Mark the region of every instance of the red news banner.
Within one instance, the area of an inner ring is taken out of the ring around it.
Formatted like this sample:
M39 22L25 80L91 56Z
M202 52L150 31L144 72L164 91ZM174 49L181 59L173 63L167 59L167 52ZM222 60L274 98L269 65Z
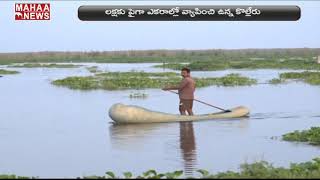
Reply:
M50 4L48 3L16 3L15 6L15 20L50 20Z

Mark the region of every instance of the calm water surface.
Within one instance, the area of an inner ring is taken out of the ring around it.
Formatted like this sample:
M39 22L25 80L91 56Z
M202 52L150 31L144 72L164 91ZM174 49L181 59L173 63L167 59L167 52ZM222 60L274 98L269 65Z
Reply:
M89 91L72 90L62 87L57 87L50 84L52 80L76 75L81 76L91 75L85 67L70 69L28 68L11 68L22 72L17 75L6 75L0 79L0 165L0 173L14 173L19 175L49 177L72 177L88 175L102 175L109 170L119 173L130 171L137 174L149 169L155 169L160 172L178 170L184 170L189 175L196 175L195 170L203 168L213 172L232 170L238 170L240 163L267 160L278 166L287 166L292 162L301 162L310 160L320 155L319 147L298 143L292 143L281 141L280 136L290 131L306 129L320 124L320 87L312 86L302 83L291 83L277 86L262 83L278 76L279 72L288 72L285 70L231 70L211 72L194 72L193 76L204 77L216 77L225 75L229 73L238 73L258 79L261 84L247 87L210 87L197 89L196 98L228 109L240 105L246 105L251 111L251 116L245 119L223 120L213 120L190 123L174 123L127 125L113 125L107 113L110 106L118 102L142 106L154 110L171 113L177 113L178 99L176 95L156 89L142 90L150 96L146 99L131 99L127 96L135 90L117 91L105 91L101 90ZM83 64L87 66L96 66L105 71L119 71L142 70L150 72L163 72L163 69L150 68L154 64ZM198 103L194 103L194 110L196 114L208 113L216 110Z

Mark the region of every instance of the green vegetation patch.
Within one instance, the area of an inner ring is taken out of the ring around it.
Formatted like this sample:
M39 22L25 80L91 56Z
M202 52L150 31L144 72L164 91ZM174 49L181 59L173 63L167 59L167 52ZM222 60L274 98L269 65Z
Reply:
M163 63L158 65L154 65L153 67L166 69L179 70L180 70L184 67L189 67L190 65L190 63L182 63L184 64L180 63L176 63L175 62L171 63Z
M221 179L248 179L278 179L282 178L286 179L305 178L320 178L320 158L316 158L312 161L301 163L292 163L289 168L279 167L274 167L272 164L265 161L262 161L249 164L247 163L240 165L240 172L230 171L222 172L215 174L211 174L206 170L197 170L198 174L196 177L189 177L192 178L198 178ZM123 173L123 176L118 176L111 172L107 172L105 176L95 176L95 178L134 178L143 179L141 178L150 179L169 179L173 179L182 178L184 175L182 171L177 171L166 173L158 173L154 170L150 170L140 175L135 177L132 173L128 172Z
M71 89L80 89L84 90L99 89L101 86L101 82L99 82L99 80L93 76L88 76L90 77L68 77L60 80L56 80L51 83L58 86L65 86Z
M283 140L288 141L305 142L306 142L313 145L320 145L320 127L311 127L311 129L307 130L300 131L296 131L289 133L285 134L282 136Z
M297 70L299 69L312 70L320 70L320 65L313 59L279 59L257 60L251 60L247 58L231 59L227 60L214 58L214 59L206 61L195 61L188 64L170 63L153 66L156 67L166 68L170 69L179 70L185 66L189 68L193 71L213 71L231 69L293 69Z
M0 53L0 64L23 63L42 63L47 62L51 63L66 62L88 62L111 63L139 63L143 62L172 63L190 62L199 61L212 61L210 62L222 61L222 62L239 60L244 61L252 60L252 61L275 60L281 61L284 60L294 60L307 61L312 60L316 61L316 59L320 53L320 48L290 48L284 49L217 49L195 50L187 50L183 49L179 50L168 50L164 49L152 50L141 50L119 51L101 51L79 52L36 52L14 53Z
M294 178L292 179L299 178L319 178L320 176L320 158L316 158L311 161L303 163L292 163L289 168L277 167L275 167L271 164L267 162L263 161L250 164L245 164L241 165L240 172L236 172L230 171L219 173L215 175L209 175L206 177L211 178L222 178L224 179L229 178L233 178L268 179L279 179L277 178L289 179Z
M18 71L14 71L2 69L0 69L0 75L5 75L14 74L18 74L19 72Z
M103 71L99 70L98 66L93 66L85 68L90 72L93 73L98 73Z
M82 65L66 64L48 64L32 63L24 63L26 64L12 65L11 65L7 67L20 68L77 68L82 66Z
M34 179L37 177L32 177L18 176L13 174L11 175L1 175L0 173L0 179Z
M123 179L121 178L130 179L180 179L184 177L191 178L197 178L220 179L258 179L298 179L305 178L303 179L316 178L320 178L320 158L316 158L311 161L300 163L292 163L288 168L280 167L275 167L271 164L265 161L262 161L249 164L249 163L242 164L239 171L227 171L214 174L210 174L207 170L202 170L204 169L197 170L197 175L194 177L189 177L185 175L183 171L176 171L164 173L159 173L154 170L149 170L139 175L135 175L130 172L125 172L121 175L117 175L110 171L101 176L93 176L77 177L77 179ZM12 175L0 175L0 178L10 178L14 179L19 177ZM21 178L26 178L25 176ZM32 178L37 178L36 176Z
M234 73L232 73L225 76L216 78L201 78L199 79L195 78L197 86L198 87L203 87L212 85L223 86L246 86L253 85L257 83L257 80L242 76L240 74Z
M116 72L98 73L93 76L81 77L69 77L62 79L53 81L52 84L59 86L63 86L67 87L71 89L80 89L84 90L97 89L113 90L124 89L138 89L157 88L161 88L167 86L177 85L181 82L181 77L177 73L171 72L160 73L138 72L133 71L131 72ZM243 77L238 74L230 74L224 77L212 78L194 78L196 82L197 87L204 87L213 85L222 86L243 86L256 84L258 82L254 79L252 79L245 77Z
M312 72L307 71L303 72L295 72L281 73L280 75L280 79L288 79L301 80L309 84L314 85L320 85L320 72Z
M289 81L287 80L291 80L302 81L309 84L314 85L320 85L320 72L315 72L305 71L303 72L293 72L281 73L279 76L279 78L275 78L269 81L270 84L279 84L284 83Z
M285 82L285 79L277 78L276 78L269 80L269 83L272 84L281 84Z

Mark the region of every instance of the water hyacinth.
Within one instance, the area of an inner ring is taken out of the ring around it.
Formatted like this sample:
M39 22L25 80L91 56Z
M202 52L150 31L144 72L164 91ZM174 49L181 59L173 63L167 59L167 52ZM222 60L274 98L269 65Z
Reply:
M314 85L320 85L320 72L315 72L305 71L303 72L294 72L284 73L280 74L280 78L283 79L287 79L300 80L309 84Z
M11 65L7 67L11 68L9 67L14 68L77 68L82 66L82 65L66 64L48 64L32 63L25 63L23 64Z
M194 71L214 71L230 69L292 69L299 70L297 69L314 70L320 70L320 65L314 60L310 58L310 59L297 60L293 59L271 59L265 60L235 59L231 59L226 60L220 59L216 59L204 61L194 61L187 64L175 63L164 63L159 65L155 65L154 67L171 69L178 70L186 66Z
M269 83L272 84L280 84L285 82L285 80L280 78L276 78L269 80Z
M286 134L282 136L283 138L283 140L288 141L305 142L306 142L313 145L320 145L320 127L311 127L311 129L307 130L300 131L296 131L289 133Z
M52 84L59 86L63 86L67 87L71 89L80 89L84 90L97 89L111 90L132 89L161 88L170 85L177 85L180 83L181 79L180 75L176 73L171 72L159 73L136 72L132 71L133 72L116 72L98 73L93 76L81 77L69 77L62 79L53 81ZM258 82L254 79L252 79L245 77L243 77L238 74L230 74L224 77L210 78L194 78L196 82L198 88L205 87L213 85L222 86L244 86L256 84Z
M196 170L197 174L193 177L186 176L183 171L177 170L172 172L160 173L153 169L146 171L139 175L135 175L132 173L127 171L122 173L122 175L118 175L111 171L107 171L104 175L100 176L94 175L91 176L77 177L77 179L170 179L193 178L220 179L257 179L282 179L320 178L320 158L316 158L311 161L300 163L292 163L288 168L280 167L275 167L270 163L265 161L261 161L252 163L245 163L240 166L240 171L228 171L212 174L208 171L203 169ZM28 177L12 175L0 175L0 179L27 179L31 178L36 179L39 177Z
M16 74L20 73L18 71L14 71L2 69L0 69L0 75L5 75Z
M98 73L103 71L99 70L98 66L93 66L85 68L90 72L93 73Z

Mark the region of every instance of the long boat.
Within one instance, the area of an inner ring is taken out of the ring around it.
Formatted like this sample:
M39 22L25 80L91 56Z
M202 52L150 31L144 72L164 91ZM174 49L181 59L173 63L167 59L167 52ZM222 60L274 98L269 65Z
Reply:
M243 106L240 106L230 109L230 112L223 112L225 111L215 113L189 116L185 115L179 115L160 112L154 111L141 107L133 105L126 105L118 103L111 106L109 110L109 115L112 120L116 123L126 123L124 124L133 123L157 123L170 122L193 121L207 120L228 119L244 117L249 116L249 109Z

